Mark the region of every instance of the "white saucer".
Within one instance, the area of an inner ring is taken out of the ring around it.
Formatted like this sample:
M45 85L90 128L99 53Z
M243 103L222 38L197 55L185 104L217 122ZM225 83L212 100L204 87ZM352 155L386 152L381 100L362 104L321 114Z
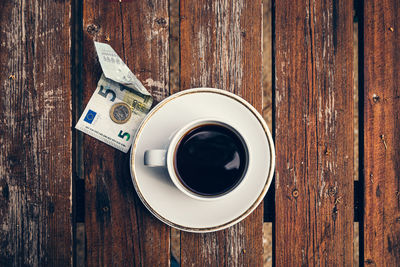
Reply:
M275 156L273 140L266 124L260 115L250 104L234 94L219 89L203 88L197 88L180 92L165 99L150 111L138 129L131 151L131 175L134 186L141 200L154 216L170 226L189 232L210 232L220 230L233 225L242 220L254 210L262 200L266 193L272 180L275 164ZM153 168L145 166L143 162L143 155L146 150L166 148L168 141L178 129L192 121L205 117L223 118L238 130L247 142L249 153L249 165L245 179L234 192L221 200L209 201L196 200L186 195L177 189L169 178L166 168Z

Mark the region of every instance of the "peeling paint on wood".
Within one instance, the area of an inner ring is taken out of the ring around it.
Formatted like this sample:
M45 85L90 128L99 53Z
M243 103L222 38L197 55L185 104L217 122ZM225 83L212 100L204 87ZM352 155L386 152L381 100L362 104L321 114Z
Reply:
M275 113L277 161L275 191L275 222L276 266L297 266L301 258L303 266L333 266L337 265L348 266L353 260L353 158L346 155L353 155L353 61L353 7L351 1L315 1L311 0L306 2L280 1L275 2L275 78L276 92Z
M0 38L1 42L0 58L2 69L0 80L1 87L0 94L0 232L0 266L70 266L72 262L72 170L70 63L70 2L34 1L21 0L4 3L0 12Z
M231 1L219 0L217 1L180 1L180 7L181 89L186 89L196 87L213 87L227 90L243 97L261 112L262 104L261 72L262 68L261 61L262 1ZM181 266L262 266L262 256L263 252L262 237L263 208L261 204L250 216L240 223L225 230L214 233L203 234L181 233Z

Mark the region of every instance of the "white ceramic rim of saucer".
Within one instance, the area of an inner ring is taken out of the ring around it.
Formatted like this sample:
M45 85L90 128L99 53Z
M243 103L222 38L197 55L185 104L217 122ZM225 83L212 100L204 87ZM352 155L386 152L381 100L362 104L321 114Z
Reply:
M143 120L137 129L131 149L130 168L132 181L135 189L139 197L148 210L157 218L168 225L177 229L189 232L200 233L219 231L229 227L241 221L254 211L261 202L266 194L271 184L273 178L275 167L275 151L272 136L266 123L257 110L248 102L234 94L220 89L203 87L204 88L195 88L189 89L173 94L156 105L147 115ZM246 211L242 212L240 216L238 216L234 219L222 224L216 226L200 228L198 227L195 228L177 224L167 219L154 210L142 194L137 182L135 172L135 149L137 145L138 137L149 119L160 109L166 104L172 100L184 95L195 93L214 93L227 96L239 102L251 111L262 127L266 135L269 149L270 161L269 170L267 174L266 173L267 178L263 189L257 198Z

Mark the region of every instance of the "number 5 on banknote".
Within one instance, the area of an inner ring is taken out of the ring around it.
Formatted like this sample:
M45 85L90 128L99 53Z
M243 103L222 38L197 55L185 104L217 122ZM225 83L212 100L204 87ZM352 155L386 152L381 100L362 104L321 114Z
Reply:
M98 94L102 96L107 99L107 95L110 94L111 94L112 97L111 97L110 101L113 102L115 101L116 95L114 91L110 89L106 89L104 92L104 87L102 86L100 86L100 88L98 92Z

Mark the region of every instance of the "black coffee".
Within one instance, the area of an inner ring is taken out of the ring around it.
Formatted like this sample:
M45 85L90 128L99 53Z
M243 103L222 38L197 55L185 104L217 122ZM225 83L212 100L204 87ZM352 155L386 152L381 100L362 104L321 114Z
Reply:
M175 155L175 168L179 178L184 185L191 191L203 196L213 196L222 194L234 188L241 180L247 168L247 151L240 137L233 131L223 126L216 124L206 124L195 128L188 132L182 139L178 145Z

